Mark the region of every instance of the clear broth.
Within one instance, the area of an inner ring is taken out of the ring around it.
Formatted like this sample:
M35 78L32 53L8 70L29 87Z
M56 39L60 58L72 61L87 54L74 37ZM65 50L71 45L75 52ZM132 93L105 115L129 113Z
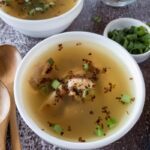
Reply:
M40 56L33 60L23 77L22 88L23 93L25 106L33 120L35 120L41 129L48 133L60 138L70 141L78 141L80 137L81 137L87 141L90 141L96 139L103 138L106 136L120 124L125 115L129 115L128 112L129 105L123 104L116 99L116 97L124 93L133 96L133 92L131 89L130 82L131 84L130 76L125 68L123 64L118 63L118 60L115 60L115 57L107 54L107 50L102 47L98 45L93 46L92 42L89 44L85 42L78 44L77 45L75 41L71 43L63 43L63 49L59 52L57 46L55 46ZM62 108L56 112L52 112L54 111L48 107L43 111L39 111L40 107L47 97L38 92L36 92L30 87L29 80L32 74L32 71L35 66L42 63L46 61L50 57L54 59L59 69L57 76L60 76L66 72L70 71L74 67L82 67L82 58L91 60L99 68L108 67L107 73L99 75L99 79L96 86L96 97L94 101L88 101L84 103L74 103L73 101L67 102L65 104ZM105 121L106 114L102 113L102 109L104 106L108 106L108 111L110 111L110 116L117 120L117 126L110 130L106 125L106 119ZM99 116L101 117L104 128L105 136L97 137L94 132L96 125L96 121ZM63 136L59 135L49 126L48 122L56 123L62 126L64 130ZM115 88L110 92L104 94L104 87L107 87L109 83L116 84ZM68 131L68 126L71 126L71 131ZM94 112L91 114L90 112ZM88 54L91 53L92 55Z

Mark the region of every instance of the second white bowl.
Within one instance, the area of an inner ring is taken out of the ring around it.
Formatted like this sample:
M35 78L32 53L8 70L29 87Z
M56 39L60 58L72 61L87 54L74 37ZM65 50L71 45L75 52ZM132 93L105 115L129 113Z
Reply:
M84 1L85 0L78 0L77 4L71 9L67 12L57 17L52 18L48 19L38 20L29 20L21 19L11 16L2 10L0 8L0 15L1 19L9 25L13 27L13 28L26 35L31 37L40 38L44 38L61 32L68 28L70 25L80 13L83 7Z
M133 26L141 26L145 27L148 31L150 34L150 29L146 24L139 20L130 18L118 18L120 19L116 19L110 22L106 27L103 33L104 36L107 37L108 37L108 33L113 30L116 29L120 29L127 28ZM136 63L141 63L148 59L150 56L150 49L148 52L141 54L135 54L137 55L133 54L135 55L132 54L133 58L138 62Z

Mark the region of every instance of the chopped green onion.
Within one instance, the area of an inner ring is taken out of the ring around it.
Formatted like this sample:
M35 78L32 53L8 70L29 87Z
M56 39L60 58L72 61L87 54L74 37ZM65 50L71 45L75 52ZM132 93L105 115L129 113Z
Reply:
M29 0L23 0L27 3L31 1Z
M51 58L50 58L46 61L51 65L55 64L54 63L54 60Z
M36 6L35 11L43 12L45 10L41 7L37 7Z
M94 16L92 19L94 22L99 23L101 22L101 17L99 16Z
M32 16L37 14L38 13L42 13L46 11L50 8L52 8L55 4L55 2L44 2L40 0L33 1L31 0L25 0L23 4L24 6L25 4L24 9L26 13L27 11L29 15Z
M129 95L125 95L125 94L121 96L121 102L128 104L131 102L131 97Z
M11 5L12 1L13 0L0 0L0 4L3 4L8 6Z
M32 16L36 13L36 10L34 8L29 11L29 15Z
M113 118L109 118L106 123L107 123L107 125L110 129L114 127L115 126L116 126L117 121Z
M89 64L85 63L84 65L83 63L83 69L84 71L88 71L89 69Z
M57 80L53 80L51 84L51 87L56 90L57 88L58 90L58 87L62 84Z
M11 3L13 1L11 0L4 0L4 3L8 4L7 5ZM2 0L2 2L3 2L3 1Z
M90 90L86 88L86 89L83 90L82 97L84 98L88 95L89 91Z
M141 54L147 52L150 48L150 34L146 28L142 26L136 27L137 26L133 26L129 28L125 28L120 30L116 30L116 29L108 33L108 37L113 40L117 42L125 48L132 54Z
M62 131L63 133L63 129L60 125L56 124L52 126L53 129L56 133L61 134Z
M44 6L44 10L48 10L49 6L50 8L49 4L45 4Z
M50 2L49 5L51 7L55 6L55 2Z
M98 124L96 127L95 134L100 137L105 135L104 131Z

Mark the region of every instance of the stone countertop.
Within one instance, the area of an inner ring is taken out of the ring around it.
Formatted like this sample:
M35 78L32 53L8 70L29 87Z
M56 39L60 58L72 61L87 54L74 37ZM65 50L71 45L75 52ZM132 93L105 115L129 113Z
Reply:
M120 17L130 17L139 19L146 22L150 22L150 0L137 0L137 2L123 8L115 8L109 7L105 5L99 0L85 0L84 9L80 15L66 31L85 31L94 32L100 34L102 34L105 27L107 23L113 19ZM130 132L122 138L114 143L103 148L100 150L150 150L150 74L149 76L150 70L150 59L140 65L140 67L143 73L146 85L146 101L145 105L144 110L140 119ZM43 39L38 39L30 38L21 34L13 29L7 25L0 19L0 43L7 43L16 45L20 52L23 57L35 44L36 44ZM23 150L62 150L55 146L49 144L44 141L31 131L22 119L18 112L17 117L21 141ZM102 19L100 23L96 23L90 20L94 16L101 16ZM10 150L10 138L8 133L7 144L7 149Z

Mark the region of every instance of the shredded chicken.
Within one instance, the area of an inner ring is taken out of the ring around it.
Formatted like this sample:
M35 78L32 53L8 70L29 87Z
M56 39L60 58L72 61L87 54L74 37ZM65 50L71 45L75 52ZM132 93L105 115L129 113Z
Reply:
M92 90L93 92L98 78L97 76L99 73L99 69L95 67L91 61L84 59L83 62L88 64L90 66L89 67L88 71L85 71L81 68L75 68L68 72L63 75L59 82L60 82L60 84L58 88L54 90L51 89L50 95L47 100L43 103L40 109L43 109L46 105L58 107L61 105L59 104L63 102L64 97L68 96L69 97L73 97L73 99L77 101L81 101L88 96L93 96ZM42 65L39 67L35 68L32 78L30 79L30 83L33 88L36 89L40 88L40 86L44 84L49 82L50 84L52 81L51 73L54 69L53 68L53 64L49 64L47 61L46 63Z
M35 66L35 68L34 68L32 76L29 82L30 82L30 84L34 89L38 89L40 86L42 84L52 81L51 76L51 72L53 69L53 65L51 65L46 62L45 64L39 66Z
M45 101L41 107L42 110L46 105L54 106L58 106L56 105L59 104L60 101L62 101L64 96L69 96L74 97L74 100L80 101L82 101L80 100L84 98L84 90L86 89L93 90L93 89L95 85L91 80L83 78L74 78L70 79L65 83L59 86L59 87L55 92L54 90L48 98L49 99Z

